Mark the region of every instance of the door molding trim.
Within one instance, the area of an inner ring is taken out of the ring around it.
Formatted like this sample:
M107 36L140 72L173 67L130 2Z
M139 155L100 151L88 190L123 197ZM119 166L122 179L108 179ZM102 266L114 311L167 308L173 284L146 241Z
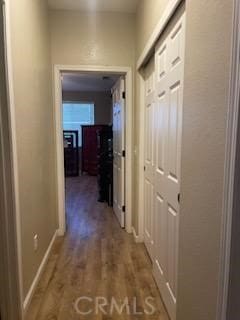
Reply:
M231 71L229 87L228 112L227 122L226 145L225 157L224 174L223 205L222 221L221 240L220 270L219 283L216 320L226 320L228 296L230 265L231 247L232 223L233 211L235 164L237 141L238 117L239 113L240 91L240 35L239 31L240 25L240 4L239 0L234 0L234 10L232 32L232 38Z
M140 109L139 115L140 115L139 123L139 127L141 128L139 136L139 165L138 169L139 183L139 187L138 194L139 192L138 210L139 214L138 225L138 241L143 243L144 239L144 185L144 165L145 159L144 154L145 156L145 81L143 77L144 76L139 73L138 72L137 76L139 79L139 87L140 101L139 105Z
M180 4L183 0L170 0L170 1L165 10L162 16L154 29L143 50L137 62L137 70L138 70L142 67L149 57L153 51L156 43L161 34L169 21L173 15Z
M66 230L65 209L65 192L64 169L63 143L62 134L62 111L61 104L62 106L61 83L61 72L70 71L102 73L106 72L116 74L125 75L126 85L126 180L125 184L126 200L126 230L128 233L132 233L132 180L133 167L132 163L133 157L133 79L131 67L107 66L79 65L54 65L54 108L55 135L56 155L56 166L57 188L57 194L58 216L59 226L58 235L64 235Z

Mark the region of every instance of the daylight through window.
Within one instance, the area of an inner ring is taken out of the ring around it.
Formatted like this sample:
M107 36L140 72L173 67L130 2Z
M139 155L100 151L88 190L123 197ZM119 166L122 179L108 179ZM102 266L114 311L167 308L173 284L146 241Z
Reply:
M64 102L63 105L63 130L78 130L79 132L79 147L83 146L82 145L82 125L93 125L94 123L94 105L93 103L71 102Z

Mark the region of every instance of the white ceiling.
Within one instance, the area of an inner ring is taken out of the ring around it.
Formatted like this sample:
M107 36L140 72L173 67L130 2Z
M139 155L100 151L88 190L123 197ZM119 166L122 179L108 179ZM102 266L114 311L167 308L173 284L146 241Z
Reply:
M73 10L88 11L92 12L96 11L105 12L116 12L135 13L139 0L48 0L49 7L52 9Z
M90 91L99 92L106 92L111 90L111 89L114 85L119 77L119 75L98 74L94 74L88 73L89 74L77 73L65 73L63 74L62 75L62 90L65 91L83 91L92 92ZM104 76L110 77L107 79L103 79Z

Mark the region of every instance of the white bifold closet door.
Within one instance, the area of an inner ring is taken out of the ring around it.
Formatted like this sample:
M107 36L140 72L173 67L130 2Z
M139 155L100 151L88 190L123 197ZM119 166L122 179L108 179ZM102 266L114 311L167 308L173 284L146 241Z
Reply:
M155 49L155 57L150 61L145 69L145 167L144 190L145 213L144 216L144 242L151 258L153 262L153 268L154 276L171 319L176 319L177 287L179 222L180 180L181 150L183 98L184 63L185 41L185 13L178 12L178 14L173 18L163 36L159 41Z
M113 108L113 154L114 158L113 163L113 181L114 185L113 192L113 209L122 228L126 227L125 226L125 95L125 81L122 76L115 85L112 90Z
M183 98L184 63L185 41L185 13L174 23L172 21L168 35L164 40L160 40L155 52L155 59L156 75L155 79L156 85L156 106L154 118L153 133L155 140L156 151L154 179L154 229L154 240L155 244L154 253L154 261L153 265L155 277L171 319L176 319L177 285L178 257L179 221L180 181L181 149Z
M144 177L144 206L145 204L144 213L144 242L150 256L153 260L154 254L154 223L153 219L154 211L153 205L154 195L154 131L154 111L155 87L154 56L146 67L145 72L145 151L144 168L145 172Z

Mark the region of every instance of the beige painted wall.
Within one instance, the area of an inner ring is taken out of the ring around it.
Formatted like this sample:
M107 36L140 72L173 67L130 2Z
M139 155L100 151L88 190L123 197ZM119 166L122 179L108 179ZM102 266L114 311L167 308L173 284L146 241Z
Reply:
M137 17L136 21L137 29L136 27L137 33L137 48L136 50L137 54L137 58L140 56L145 46L153 31L164 11L164 10L169 2L169 0L140 0L139 3L137 11Z
M218 1L212 0L196 1L186 0L187 24L185 76L183 127L182 170L180 225L178 300L177 320L193 319L198 320L215 320L217 299L220 247L220 238L222 211L223 181L228 89L230 65L230 52L232 9L233 0L226 0ZM161 18L163 2L143 0L138 8L137 21L137 59L146 43L148 36L152 31L156 20ZM138 80L136 86L136 114L139 114L138 109L140 92ZM136 124L135 137L136 146L138 147L139 128ZM142 19L146 19L145 25L141 27ZM139 183L137 174L135 183ZM138 224L137 214L134 220Z
M110 13L95 13L90 14L71 11L53 10L50 14L51 38L52 64L80 65L122 66L130 66L135 72L136 54L136 14ZM133 204L133 215L135 220L136 212L136 198ZM134 159L133 168L136 164L136 159ZM135 102L135 93L132 98ZM134 124L137 122L133 119Z
M90 14L71 11L63 11L51 11L50 19L51 27L52 51L52 60L53 64L75 64L98 65L135 66L135 15L131 14L111 13L104 13Z
M230 65L231 30L232 22L232 0L223 0L219 1L211 0L194 1L188 0L186 4L187 20L184 103L183 122L182 169L182 183L181 187L182 199L180 218L179 283L178 320L192 319L197 320L215 320L218 284L220 251L220 240L222 208L224 164L226 133L226 127Z
M93 102L95 106L94 109L94 118L95 124L111 124L112 122L112 102L111 93L109 92L65 92L67 91L63 92L63 101L70 101Z
M48 22L48 13L45 1L20 0L22 1L10 1L11 7L11 27L14 92L15 97L17 146L18 158L20 201L20 206L22 238L23 282L24 296L26 296L56 228L56 190L54 169L55 165L54 150L55 150L53 138L54 137L53 122L51 82L50 45ZM39 238L39 250L34 253L33 238L36 233Z

